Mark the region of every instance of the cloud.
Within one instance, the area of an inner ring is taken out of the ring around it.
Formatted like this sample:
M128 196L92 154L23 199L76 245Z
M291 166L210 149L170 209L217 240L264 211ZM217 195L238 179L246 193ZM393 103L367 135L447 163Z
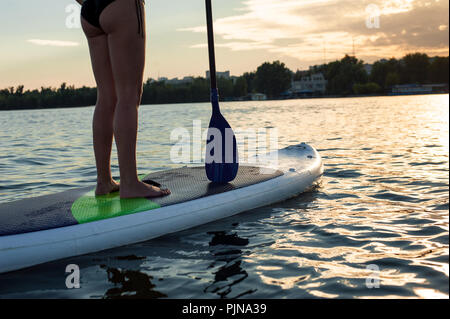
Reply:
M81 45L77 42L64 41L54 40L31 39L30 39L26 41L28 42L36 45L43 46L64 47L69 47L78 46Z
M370 60L374 60L383 57L400 56L412 51L420 51L440 55L448 55L448 1L444 0L244 0L236 15L215 20L215 31L219 47L226 47L233 51L254 50L262 50L295 58L302 61L321 62L326 55L327 60L340 58L346 53L351 54L354 48L358 57ZM377 9L380 24L379 28L368 28L366 21L370 18L368 8ZM205 26L193 26L178 31L206 32ZM191 48L204 47L198 44Z

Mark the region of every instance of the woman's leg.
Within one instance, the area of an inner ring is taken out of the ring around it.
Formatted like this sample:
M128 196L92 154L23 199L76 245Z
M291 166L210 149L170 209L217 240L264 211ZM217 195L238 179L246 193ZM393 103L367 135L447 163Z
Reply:
M107 36L102 30L91 25L82 17L82 26L87 38L89 46L93 71L97 85L97 101L94 113L93 122L93 141L97 172L97 182L96 195L103 195L118 190L119 186L113 179L111 175L110 161L113 137L113 125L114 113L117 100L115 92L115 87L109 55Z
M138 181L136 159L136 150L138 119L138 108L141 100L145 59L145 34L139 34L139 22L141 22L142 29L145 30L144 10L142 1L138 1L142 9L137 11L136 0L116 0L103 10L100 20L100 25L107 35L109 51L117 98L117 102L114 117L114 134L118 152L121 182L120 190L122 198L145 197L157 197L171 193ZM143 15L138 19L138 11Z

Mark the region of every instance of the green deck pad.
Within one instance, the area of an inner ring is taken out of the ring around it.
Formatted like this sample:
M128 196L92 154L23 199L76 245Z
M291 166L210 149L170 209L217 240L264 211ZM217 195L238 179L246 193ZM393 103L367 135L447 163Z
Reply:
M156 209L161 207L160 205L145 198L121 199L119 192L109 194L100 196L96 196L94 190L93 190L75 201L72 206L71 209L73 217L81 224L125 215Z

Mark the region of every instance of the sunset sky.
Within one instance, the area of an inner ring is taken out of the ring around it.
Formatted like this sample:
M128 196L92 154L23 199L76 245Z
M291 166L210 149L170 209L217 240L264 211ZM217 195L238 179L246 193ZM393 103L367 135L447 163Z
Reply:
M306 69L311 65L342 58L346 53L351 54L354 46L357 57L370 63L381 58L398 57L417 51L432 55L449 56L449 0L443 0L268 0L213 0L218 71L230 70L232 75L240 75L244 72L254 70L265 61L282 60L291 70ZM73 24L74 9L78 6L75 0L2 0L3 9L0 13L0 88L23 84L28 89L44 86L58 86L62 83L93 86L94 82L91 70L87 44L81 29ZM207 56L204 0L146 0L148 45L145 78L196 76L203 76L208 67L208 54ZM379 11L379 25L370 16L376 16Z

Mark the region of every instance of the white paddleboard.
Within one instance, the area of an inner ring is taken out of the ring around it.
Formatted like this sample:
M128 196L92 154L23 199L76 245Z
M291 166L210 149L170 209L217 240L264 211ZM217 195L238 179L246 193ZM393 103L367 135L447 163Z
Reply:
M203 167L187 167L149 174L144 180L153 181L171 189L172 195L157 199L143 199L121 200L118 193L96 197L92 187L72 190L57 194L17 201L0 205L0 273L11 271L59 259L96 252L112 248L149 240L167 234L187 229L253 209L285 200L300 194L312 186L323 173L322 159L317 151L309 145L303 143L278 151L278 168L274 170L263 170L255 166L241 166L237 178L231 183L224 185L209 184Z

